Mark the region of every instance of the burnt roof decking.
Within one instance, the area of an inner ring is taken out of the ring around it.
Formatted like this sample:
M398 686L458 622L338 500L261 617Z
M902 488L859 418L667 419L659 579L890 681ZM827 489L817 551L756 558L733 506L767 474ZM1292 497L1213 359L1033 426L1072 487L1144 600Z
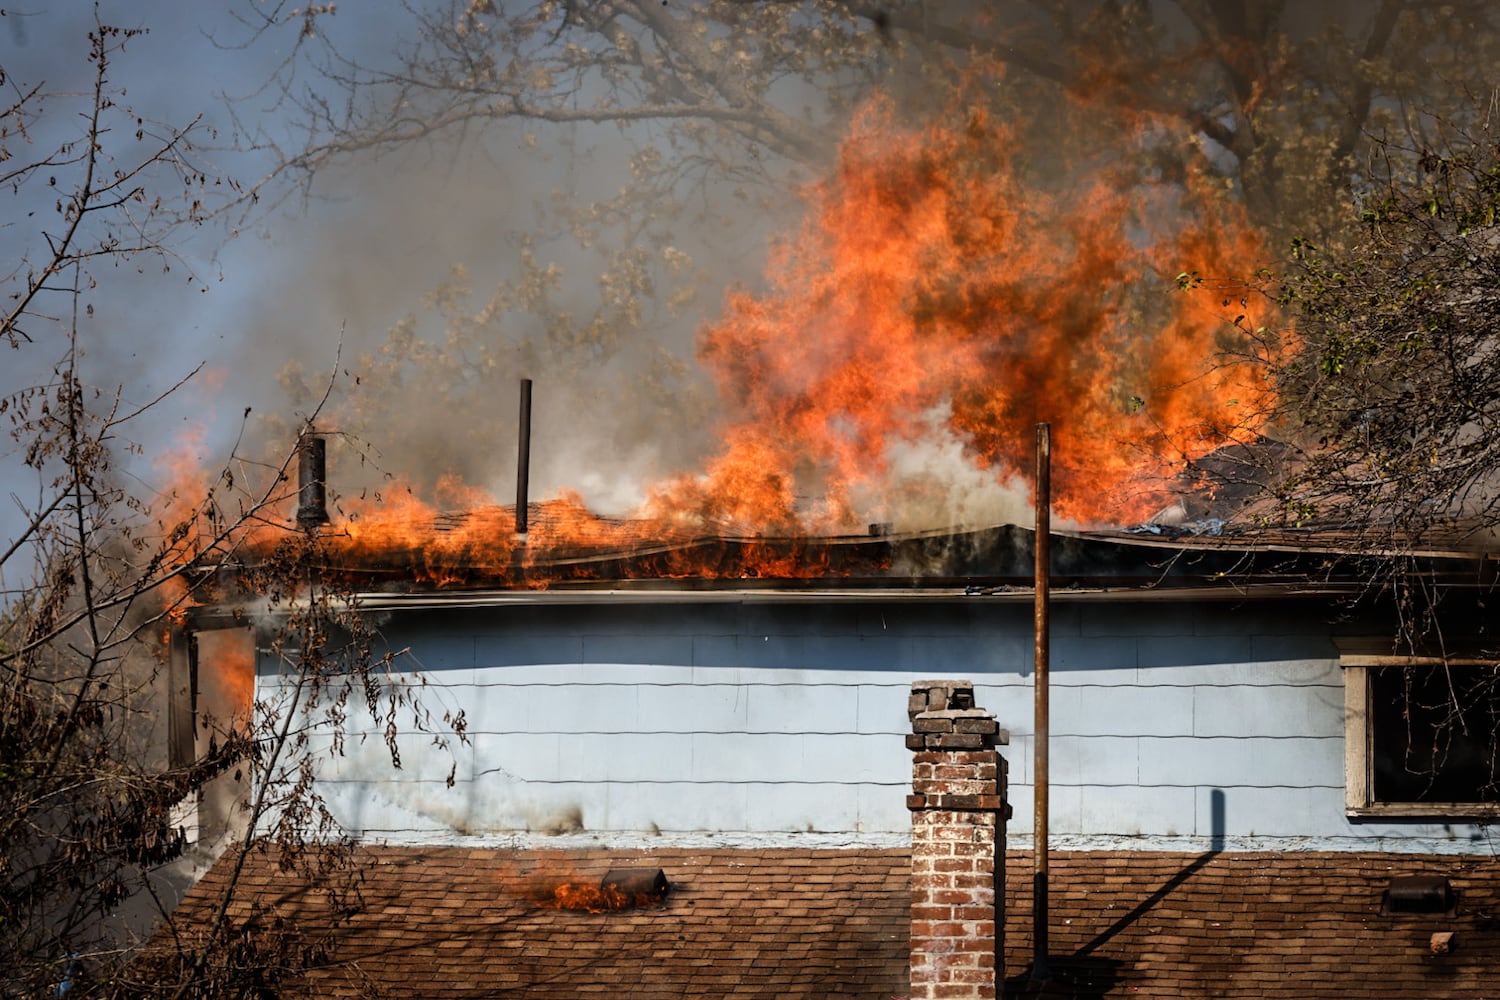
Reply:
M306 927L333 930L334 946L329 960L297 987L318 996L380 995L443 998L509 997L548 1000L586 996L799 998L856 997L889 1000L907 993L909 854L903 850L694 849L553 851L450 847L367 847L363 909L344 925L330 919L325 902L263 859L250 865L245 888ZM1195 997L1365 1000L1494 996L1500 977L1500 860L1474 857L1333 853L1179 853L1112 851L1051 854L1051 937L1054 965L1073 985L1025 990L1023 973L1030 956L1030 855L1013 851L1008 858L1007 970L1017 996L1159 998ZM663 907L608 913L570 912L540 907L530 886L565 874L585 882L621 865L662 867L673 886ZM1458 915L1380 916L1381 893L1392 875L1447 875L1459 892ZM190 926L225 875L223 861L190 894L178 913ZM1433 955L1429 937L1440 930L1455 933L1452 953Z
M705 593L754 591L817 595L840 591L959 595L1030 590L1034 574L1033 531L1015 524L983 528L853 536L758 538L705 537L586 547L516 546L499 560L479 549L410 543L379 549L341 549L334 534L325 557L328 577L367 595L413 595L664 590ZM1194 590L1202 593L1364 593L1394 554L1364 552L1344 534L1330 531L1255 530L1195 535L1171 528L1158 534L1118 530L1052 532L1051 585L1053 592ZM1456 536L1404 549L1408 573L1438 584L1468 588L1493 586L1496 561L1470 537L1467 549ZM204 564L202 571L218 576L231 600L238 564Z

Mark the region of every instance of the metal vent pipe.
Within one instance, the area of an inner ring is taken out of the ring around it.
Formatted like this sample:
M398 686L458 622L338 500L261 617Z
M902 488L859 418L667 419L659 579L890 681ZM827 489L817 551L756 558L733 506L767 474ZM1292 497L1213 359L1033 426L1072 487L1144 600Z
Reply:
M518 442L518 457L515 529L518 536L527 534L529 527L529 477L531 421L532 379L525 378L520 381L520 396Z
M298 492L299 504L295 516L298 526L305 530L311 531L330 520L326 506L326 440L310 429L303 434L299 443L298 482Z

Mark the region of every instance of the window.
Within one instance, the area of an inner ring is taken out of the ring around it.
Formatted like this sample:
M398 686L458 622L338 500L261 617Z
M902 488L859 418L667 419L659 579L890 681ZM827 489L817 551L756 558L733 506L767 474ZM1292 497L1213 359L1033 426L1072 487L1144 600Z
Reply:
M1496 660L1475 656L1454 657L1398 656L1367 651L1377 647L1367 644L1346 644L1341 656L1345 679L1346 809L1351 816L1473 817L1500 817L1500 669Z

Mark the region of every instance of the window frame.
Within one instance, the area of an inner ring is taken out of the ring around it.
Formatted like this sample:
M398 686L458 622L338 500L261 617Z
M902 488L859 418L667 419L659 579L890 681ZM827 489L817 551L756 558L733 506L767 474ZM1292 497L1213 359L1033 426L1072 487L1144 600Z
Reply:
M1345 811L1349 818L1488 820L1500 819L1500 802L1401 802L1379 801L1374 798L1374 727L1370 725L1370 672L1374 670L1423 666L1495 666L1497 658L1476 655L1469 651L1478 644L1464 644L1465 653L1450 655L1399 655L1391 653L1388 639L1337 640L1344 681Z

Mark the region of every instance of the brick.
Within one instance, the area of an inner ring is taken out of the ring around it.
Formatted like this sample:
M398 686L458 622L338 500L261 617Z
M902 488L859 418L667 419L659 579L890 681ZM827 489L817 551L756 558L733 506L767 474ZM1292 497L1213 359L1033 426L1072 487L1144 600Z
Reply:
M932 936L946 939L957 939L965 934L965 928L961 922L950 920L930 922Z
M986 837L981 840L948 844L946 853L959 857L992 861L994 853L993 837Z
M951 909L951 915L953 919L965 921L982 921L988 918L992 919L994 914L993 898L985 898L966 904L954 905ZM969 939L962 944L972 945L976 950L982 942L975 939ZM991 893L983 891L974 891L972 895L990 897ZM960 943L956 942L954 947L959 947Z
M950 875L936 873L912 875L910 880L912 889L949 889L955 887L955 881Z
M992 745L993 741L985 734L931 733L922 737L924 746L929 749L981 749Z
M975 843L977 823L955 823L951 822L945 823L936 823L924 830L925 837L952 843ZM950 818L954 819L968 815L974 815L979 819L983 814L949 813ZM940 816L945 814L939 813L929 813L928 815ZM989 831L984 831L981 835L987 837Z
M1001 809L1004 804L1000 796L975 794L953 794L946 793L937 795L926 795L925 807L957 811L993 812Z
M919 714L919 718L944 718L954 720L969 719L973 720L994 719L994 714L981 708L957 709L938 709Z
M993 983L994 975L992 962L989 966L981 966L953 970L950 978L953 982L980 985L988 985Z
M996 763L999 757L994 750L986 748L972 749L929 749L924 746L912 756L914 763L933 764L973 764ZM907 739L913 739L914 734Z
M979 889L991 887L993 880L993 874L989 872L954 872L946 876L949 880L948 884L954 887L961 888Z
M951 952L946 954L941 974L937 977L939 981L949 983L966 981L961 974L967 971L973 971L979 969L978 955L974 953L960 952Z
M986 781L970 778L968 779L948 779L924 784L924 790L936 791L945 794L969 794L976 795L993 794L995 787L994 780Z
M934 857L950 857L954 855L954 844L949 841L916 836L913 841L912 854L912 862L914 869L929 864Z

